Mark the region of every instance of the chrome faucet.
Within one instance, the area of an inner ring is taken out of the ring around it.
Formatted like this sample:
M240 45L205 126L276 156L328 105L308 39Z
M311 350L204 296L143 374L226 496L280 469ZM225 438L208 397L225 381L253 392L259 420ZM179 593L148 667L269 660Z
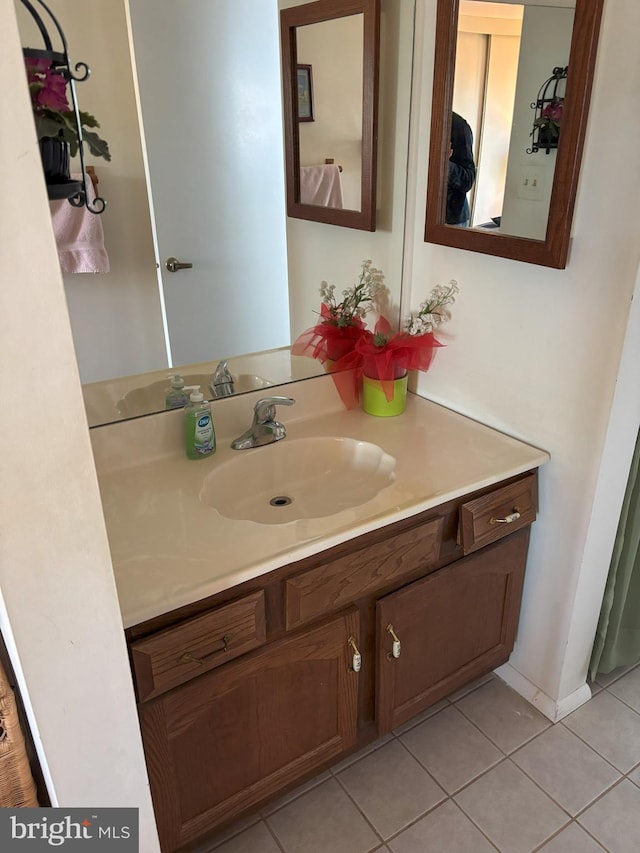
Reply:
M296 401L291 397L273 396L259 399L254 406L253 422L250 428L232 442L231 447L237 450L258 447L278 441L286 437L286 430L284 425L275 419L276 405L283 405L292 406Z
M217 366L212 376L209 387L214 397L218 398L230 396L234 394L234 380L228 368L228 359L223 359Z

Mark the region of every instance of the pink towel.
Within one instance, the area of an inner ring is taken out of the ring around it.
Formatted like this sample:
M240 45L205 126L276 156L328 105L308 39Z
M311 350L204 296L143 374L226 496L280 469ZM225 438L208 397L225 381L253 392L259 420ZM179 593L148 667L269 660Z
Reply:
M66 199L50 202L54 232L56 239L61 269L63 273L101 273L110 271L109 259L104 243L104 236L101 215L92 214L84 207L73 207ZM90 203L95 197L93 183L88 178L87 185ZM74 179L81 180L81 176L73 175Z
M340 175L339 166L334 164L312 166L300 166L300 201L304 204L310 204L342 209L343 205L342 189Z

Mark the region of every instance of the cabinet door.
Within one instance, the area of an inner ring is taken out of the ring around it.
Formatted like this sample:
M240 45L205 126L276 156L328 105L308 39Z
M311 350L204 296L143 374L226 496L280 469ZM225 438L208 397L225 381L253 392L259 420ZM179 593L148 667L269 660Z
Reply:
M141 725L156 817L163 851L171 851L262 800L355 744L357 735L358 674L353 671L350 637L358 644L358 615L355 609L313 629L300 632L225 665L140 706Z
M380 734L393 729L458 688L507 660L514 645L519 614L530 528L526 528L501 541L438 571L378 601L376 608L377 634L377 687L376 710ZM394 633L400 642L399 657L393 657Z

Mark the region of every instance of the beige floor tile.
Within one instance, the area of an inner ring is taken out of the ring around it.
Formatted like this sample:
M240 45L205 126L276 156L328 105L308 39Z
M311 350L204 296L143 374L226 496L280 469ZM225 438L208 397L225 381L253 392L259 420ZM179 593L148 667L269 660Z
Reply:
M267 816L295 799L318 785L332 777L328 770L321 774L266 805L261 810L262 816Z
M453 793L504 758L503 754L474 726L453 705L449 707L401 736L400 740L448 793Z
M539 853L602 853L603 849L601 845L592 838L577 823L572 823L539 850Z
M335 779L332 778L303 795L265 819L287 853L366 853L379 847L382 842Z
M559 804L574 816L620 779L620 773L561 724L545 731L513 754L511 759Z
M449 800L438 807L416 823L401 833L389 843L392 853L446 853L495 853L494 847L453 802Z
M552 836L565 824L569 822L569 816L563 811L510 761L506 760L492 769L455 796L455 800L464 811L503 853L530 853Z
M237 835L220 846L215 846L215 853L281 853L280 848L272 836L264 821L260 822Z
M500 679L495 679L474 691L456 703L456 707L478 726L484 733L506 753L511 752L551 725L550 721Z
M331 767L331 772L335 775L339 774L342 770L358 761L365 756L376 750L393 739L393 734L388 734L368 745L361 750L351 755L337 763Z
M250 815L235 822L231 826L214 836L205 843L194 851L194 853L207 853L214 848L216 849L224 842L237 835L260 821L260 814L256 813Z
M626 773L640 761L640 716L607 691L604 690L580 708L564 718L563 724L577 735L622 772Z
M447 697L450 702L454 703L479 687L497 678L497 677L493 672L489 672L459 689Z
M344 770L337 778L383 839L388 839L446 798L446 794L416 760L396 739Z
M620 667L609 673L603 673L597 672L595 680L601 687L607 687L616 680L626 673L633 669L634 665L626 667Z
M577 820L611 853L637 853L640 849L640 789L627 780L623 781L615 787L581 815Z
M628 778L635 784L640 788L640 766L637 766L632 772L628 773Z
M640 713L640 667L636 667L626 674L614 682L608 687L608 691L635 710Z
M393 732L394 735L398 736L419 724L450 705L449 701L445 699L440 701L397 728Z

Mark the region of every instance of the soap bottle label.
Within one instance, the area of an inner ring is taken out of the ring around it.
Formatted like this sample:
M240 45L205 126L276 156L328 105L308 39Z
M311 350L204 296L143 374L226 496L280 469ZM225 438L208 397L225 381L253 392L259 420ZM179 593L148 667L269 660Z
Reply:
M187 392L181 391L173 391L166 396L166 409L183 408L189 401L189 396Z
M201 416L197 418L195 424L194 447L197 453L204 455L209 453L215 448L215 440L212 419L209 412L205 412Z

